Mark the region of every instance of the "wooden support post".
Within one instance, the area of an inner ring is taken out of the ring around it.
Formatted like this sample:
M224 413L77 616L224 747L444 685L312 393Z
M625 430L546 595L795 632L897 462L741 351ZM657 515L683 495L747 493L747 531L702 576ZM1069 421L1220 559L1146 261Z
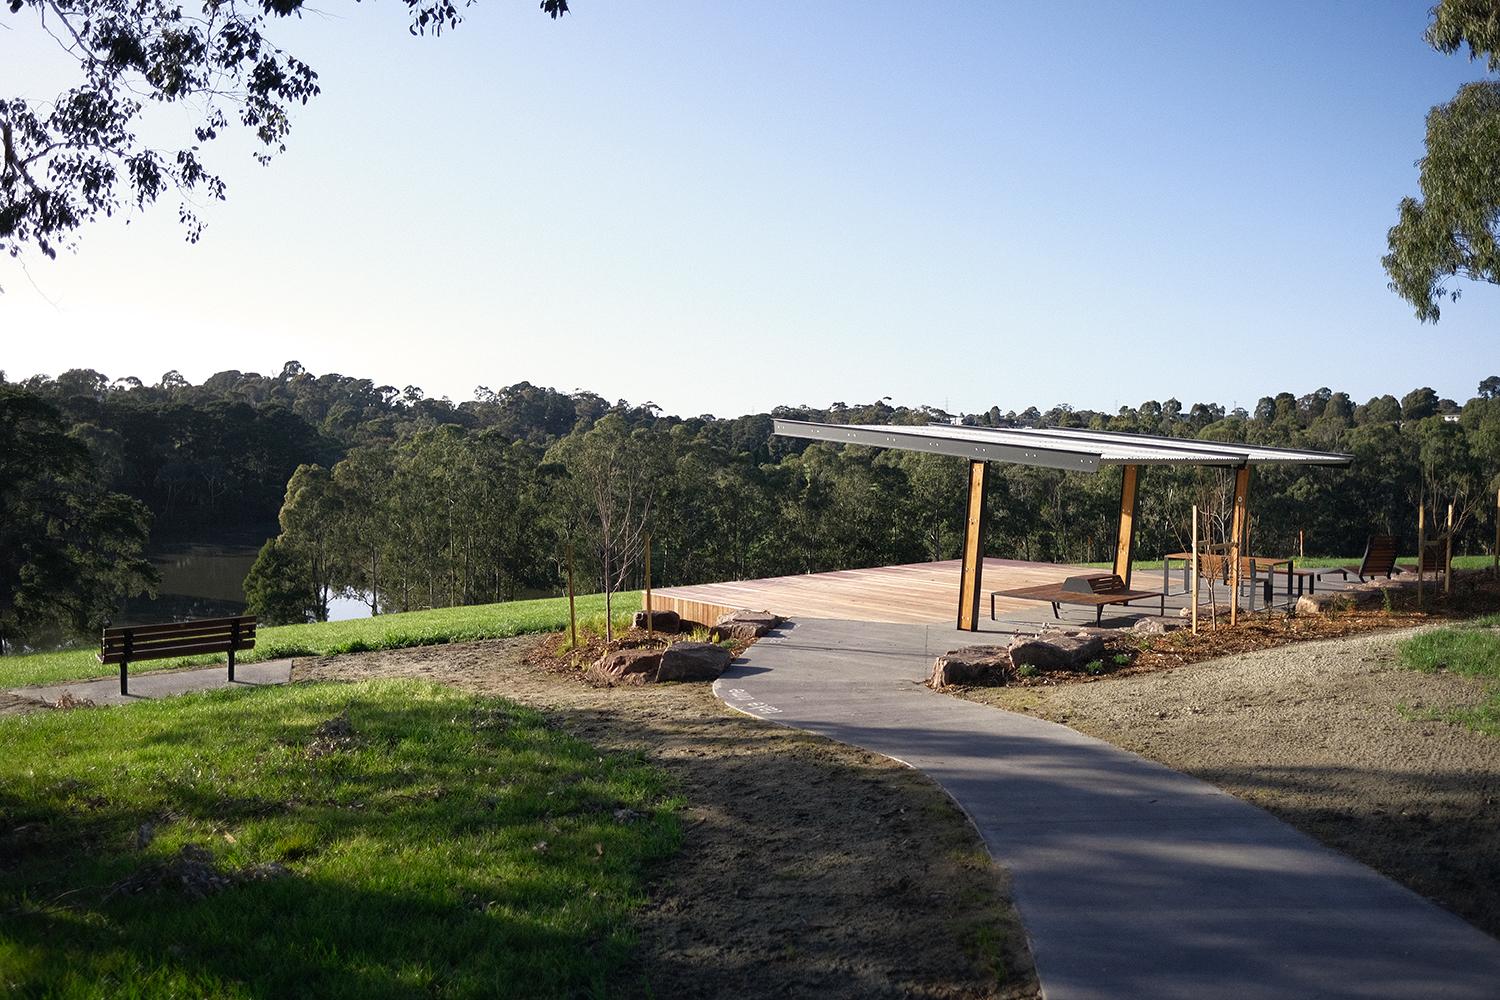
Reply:
M1451 595L1452 551L1452 539L1454 515L1454 503L1449 503L1447 511L1444 558L1443 566L1444 578L1444 595Z
M1419 502L1418 522L1418 531L1417 536L1418 542L1417 575L1418 573L1416 602L1418 610L1422 608L1424 592L1425 539L1425 506Z
M1114 561L1114 574L1120 577L1126 588L1130 588L1134 549L1134 543L1138 504L1139 465L1124 465L1122 469L1122 486Z
M1305 557L1305 545L1304 530L1299 529L1298 536L1298 557L1300 559Z
M569 612L571 648L576 648L578 643L576 620L573 563L573 545L569 543L566 549L566 562L567 588L569 604Z
M644 598L647 626L648 638L654 638L654 624L651 589L651 535L647 532L644 536L644 579L645 589Z
M962 551L961 575L957 625L958 630L978 631L984 551L985 503L987 488L987 464L983 461L970 461L967 510Z
M1195 504L1192 509L1192 561L1191 608L1190 612L1191 632L1196 635L1198 631L1199 577L1200 570L1199 555L1199 509Z
M1237 468L1235 474L1230 547L1230 621L1231 627L1237 623L1241 569L1242 547L1247 531L1247 499L1250 469L1247 463Z

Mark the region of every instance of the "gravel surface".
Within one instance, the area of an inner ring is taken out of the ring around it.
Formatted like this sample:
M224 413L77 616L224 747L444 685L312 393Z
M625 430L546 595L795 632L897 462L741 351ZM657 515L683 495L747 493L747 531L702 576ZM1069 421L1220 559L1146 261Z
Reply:
M1354 856L1494 934L1500 934L1500 741L1423 715L1430 711L1472 702L1483 688L1478 682L1448 674L1425 674L1400 668L1395 647L1407 633L1380 633L1259 651L1162 672L1053 687L969 689L965 697L1057 721L1203 779L1268 810L1333 847Z
M638 918L639 968L628 978L647 987L611 984L612 994L664 997L1031 998L1039 996L1023 931L1009 899L1003 873L991 861L973 827L940 788L920 773L881 756L736 714L719 703L706 683L601 688L526 663L536 639L521 638L296 661L292 680L349 680L395 676L423 678L528 704L550 713L565 728L601 749L643 753L674 775L686 802L682 851L659 871L650 902Z

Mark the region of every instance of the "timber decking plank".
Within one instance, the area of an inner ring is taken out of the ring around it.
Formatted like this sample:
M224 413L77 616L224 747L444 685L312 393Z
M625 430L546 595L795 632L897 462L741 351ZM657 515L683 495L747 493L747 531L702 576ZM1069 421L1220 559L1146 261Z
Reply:
M740 608L771 611L787 617L826 618L902 623L951 622L957 608L960 561L944 561L669 588L653 590L653 609L676 611L686 619L712 625L711 617ZM987 558L984 563L984 584L986 590L1058 583L1087 569L1072 566ZM1024 601L1000 598L1001 609L1017 610L1030 606Z

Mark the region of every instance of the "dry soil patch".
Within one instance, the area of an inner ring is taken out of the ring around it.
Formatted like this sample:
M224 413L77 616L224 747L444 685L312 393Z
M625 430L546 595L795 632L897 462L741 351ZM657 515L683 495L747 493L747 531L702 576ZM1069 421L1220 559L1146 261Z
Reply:
M1493 934L1500 934L1500 740L1423 716L1427 711L1474 701L1480 688L1475 681L1447 674L1424 674L1400 668L1395 647L1404 634L1385 633L1257 651L1169 670L1053 687L968 689L965 697L1060 722L1212 783L1270 811L1313 836L1391 876Z
M1008 901L1007 886L966 819L937 786L918 772L877 755L731 713L705 685L669 684L638 688L600 688L526 663L537 639L520 638L297 661L293 680L354 680L380 676L420 677L510 699L548 711L568 729L602 749L644 753L676 776L687 804L682 852L659 873L652 899L640 918L639 975L657 997L1034 997L1038 995L1021 927Z

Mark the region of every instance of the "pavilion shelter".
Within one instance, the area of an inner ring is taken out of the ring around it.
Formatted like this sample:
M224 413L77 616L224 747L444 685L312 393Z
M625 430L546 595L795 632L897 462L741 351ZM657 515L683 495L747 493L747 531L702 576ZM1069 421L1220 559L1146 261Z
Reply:
M774 433L782 436L952 456L969 460L967 512L962 550L957 622L959 630L977 631L980 611L985 529L985 505L989 462L1003 462L1095 474L1105 466L1120 465L1123 473L1113 570L1129 587L1134 553L1138 490L1143 466L1186 465L1227 468L1234 471L1233 509L1228 553L1233 595L1239 592L1242 555L1247 533L1250 468L1255 465L1348 466L1352 455L1226 442L1071 428L998 428L963 425L849 425L775 419Z

